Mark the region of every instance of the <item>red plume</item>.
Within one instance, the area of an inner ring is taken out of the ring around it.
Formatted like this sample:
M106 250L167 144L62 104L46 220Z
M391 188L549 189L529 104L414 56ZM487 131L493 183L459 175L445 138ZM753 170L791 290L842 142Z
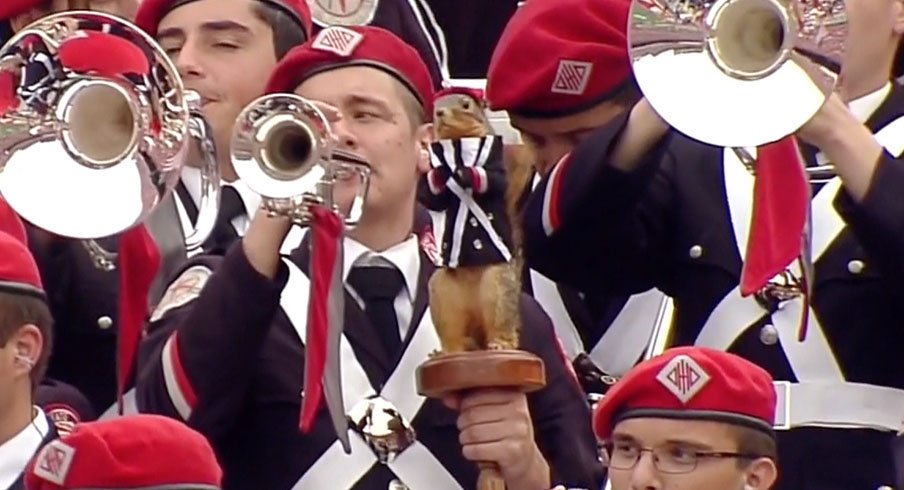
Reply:
M160 265L161 258L156 244L143 224L124 232L120 238L118 264L120 284L119 301L117 392L120 411L123 407L122 398L132 372L144 322L148 314L149 306L148 298L150 289Z
M339 345L344 322L344 285L342 276L343 262L343 240L344 224L340 216L323 206L313 206L311 212L313 217L311 225L310 290L305 348L304 392L299 423L300 430L305 433L311 430L321 403L325 401L338 438L346 452L350 451L341 386L341 376L339 362Z
M750 232L745 262L742 271L740 289L743 296L753 294L766 286L771 279L783 271L797 258L804 257L808 252L804 247L811 192L805 166L795 139L790 136L773 143L759 147L754 188L754 200ZM799 335L801 342L806 335L809 299L809 277L803 277L804 306ZM806 272L810 266L802 261L802 269Z
M774 276L780 273L800 255L810 196L810 188L796 140L791 136L758 148L753 211L747 251L741 279L741 293L745 296L752 294L764 287Z

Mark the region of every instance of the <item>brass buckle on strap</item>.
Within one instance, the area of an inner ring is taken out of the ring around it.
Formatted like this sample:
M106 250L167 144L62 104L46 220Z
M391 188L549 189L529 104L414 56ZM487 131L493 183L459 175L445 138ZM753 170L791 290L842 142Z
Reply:
M755 294L756 301L765 309L771 313L773 313L779 309L782 303L801 297L803 293L803 283L794 273L786 269Z

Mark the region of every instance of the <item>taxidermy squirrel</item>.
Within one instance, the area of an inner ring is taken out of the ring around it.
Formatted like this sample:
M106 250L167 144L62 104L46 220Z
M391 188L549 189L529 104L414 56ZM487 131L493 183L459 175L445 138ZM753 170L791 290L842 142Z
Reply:
M442 267L436 270L429 282L431 314L444 353L480 350L509 350L518 348L521 322L519 306L521 283L513 247L511 221L506 200L508 184L501 137L494 135L485 114L485 102L481 91L457 88L440 91L435 99L434 124L437 140L432 145L431 163L433 167L421 182L420 200L428 209L445 213L445 228L441 242Z

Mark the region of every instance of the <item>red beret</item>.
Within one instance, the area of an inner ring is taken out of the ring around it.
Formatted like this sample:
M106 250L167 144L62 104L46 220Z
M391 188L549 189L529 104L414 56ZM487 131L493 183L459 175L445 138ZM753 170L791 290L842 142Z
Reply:
M267 85L267 93L290 93L306 79L321 72L348 66L368 66L387 72L405 85L421 103L427 115L432 113L433 85L430 73L417 51L388 30L372 26L334 27L321 30L311 41L291 50L276 68Z
M32 9L40 7L45 2L41 0L0 0L0 20L7 20L27 12Z
M25 226L18 214L14 211L4 199L0 197L0 232L10 235L23 243L27 244L27 238Z
M493 53L487 75L487 97L492 110L503 110L534 117L558 117L582 111L608 99L629 80L631 71L626 35L631 0L557 0L552 1L529 1L519 8L505 28Z
M78 424L71 434L48 444L37 455L26 470L25 482L27 490L48 490L98 488L113 489L133 489L163 486L220 489L222 472L211 447L203 436L179 422L162 416L141 414L105 421Z
M0 231L0 291L22 293L43 298L43 288L39 271L34 258L25 244L19 237Z
M131 73L142 75L148 73L150 69L150 62L146 54L136 45L119 36L102 32L87 32L82 35L70 38L60 45L59 50L60 63L65 67L77 72L94 73L107 77ZM97 53L104 53L98 57Z
M776 394L772 378L765 370L738 356L721 351L698 347L680 347L667 350L662 355L641 363L632 369L609 390L596 409L593 422L594 431L601 440L609 438L615 425L621 420L638 417L707 419L739 424L762 430L770 434L775 420Z
M482 89L467 87L448 87L435 93L434 100L435 102L442 98L451 95L464 95L469 97L478 102L482 102L485 101L485 93Z
M136 13L135 24L152 36L156 36L159 23L169 12L181 6L197 0L142 0ZM306 0L257 0L271 5L283 11L292 17L303 27L306 37L310 37L312 29L312 22L310 9Z

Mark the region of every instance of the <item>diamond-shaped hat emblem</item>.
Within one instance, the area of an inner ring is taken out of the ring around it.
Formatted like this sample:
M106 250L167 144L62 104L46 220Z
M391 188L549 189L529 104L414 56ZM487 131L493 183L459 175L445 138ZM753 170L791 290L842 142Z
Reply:
M711 377L694 359L689 356L683 354L674 357L666 364L658 374L656 379L681 401L683 404L687 404L709 381Z

